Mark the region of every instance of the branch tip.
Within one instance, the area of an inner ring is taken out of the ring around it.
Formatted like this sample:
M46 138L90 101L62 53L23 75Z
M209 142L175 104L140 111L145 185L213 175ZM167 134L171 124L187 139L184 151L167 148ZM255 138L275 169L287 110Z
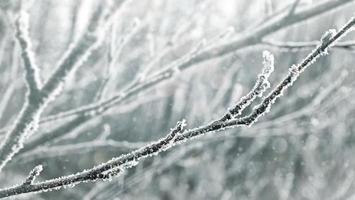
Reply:
M43 170L43 166L41 165L37 165L37 166L33 168L24 182L23 185L32 185L35 180L40 174Z

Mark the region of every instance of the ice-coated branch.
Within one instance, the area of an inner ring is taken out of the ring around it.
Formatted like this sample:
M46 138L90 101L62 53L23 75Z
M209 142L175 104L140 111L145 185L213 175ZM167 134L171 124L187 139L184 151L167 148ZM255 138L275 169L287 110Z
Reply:
M22 11L15 24L16 29L16 33L15 35L21 49L21 56L22 58L25 71L25 78L28 89L29 94L32 95L38 95L39 90L41 86L41 84L39 72L39 68L36 63L34 53L31 48L32 47L31 42L31 40L29 34L29 14L24 11Z
M262 101L259 105L255 107L251 114L247 116L229 120L223 123L215 123L217 120L206 125L197 128L186 130L184 129L185 123L184 121L178 122L175 128L173 128L167 136L130 153L122 155L107 162L89 169L78 173L33 184L29 186L18 185L0 190L0 198L16 195L23 193L38 192L44 192L53 189L59 189L64 186L69 185L75 186L74 185L84 182L110 178L112 174L113 176L125 169L137 165L140 160L147 157L156 155L163 151L183 142L189 141L194 138L205 135L205 134L223 130L227 128L233 128L239 126L250 126L260 117L267 113L272 105L283 93L289 87L296 81L298 77L306 68L312 64L322 55L327 55L323 53L337 40L346 34L355 24L355 18L352 18L349 22L336 33L327 40L321 40L317 48L312 51L300 64L292 66L287 75ZM266 56L263 70L267 75L271 70L267 67L271 59L270 55L263 54Z

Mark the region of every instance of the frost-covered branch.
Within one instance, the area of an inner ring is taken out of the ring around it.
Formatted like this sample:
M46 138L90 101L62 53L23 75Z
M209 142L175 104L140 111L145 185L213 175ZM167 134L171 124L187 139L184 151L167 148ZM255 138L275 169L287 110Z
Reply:
M240 99L238 103L225 114L218 122L218 123L222 123L226 121L239 116L245 108L249 106L257 97L262 97L263 93L270 87L270 84L268 80L269 77L274 70L274 56L269 52L264 50L263 55L263 67L262 71L258 76L255 84L252 90L247 94Z
M77 154L82 154L90 152L95 152L103 150L107 150L122 151L127 152L140 147L146 143L144 142L134 142L120 141L116 141L109 139L105 139L107 140L102 140L77 143L73 144L58 145L50 146L45 146L37 148L32 151L27 152L20 154L14 158L14 162L18 163L22 163L40 159L72 155Z
M327 51L330 46L337 40L344 36L347 32L351 30L355 24L355 18L353 17L348 23L337 32L330 30L326 32L321 39L320 43L317 48L312 51L299 65L293 65L289 70L288 74L279 85L277 85L275 89L267 95L259 105L254 108L252 113L249 116L234 120L229 121L225 126L230 126L244 124L251 126L255 122L256 122L258 118L269 112L271 105L275 103L276 99L283 95L283 92L294 83L302 72L309 66L313 63L322 55L327 55ZM324 39L325 35L328 38Z
M112 159L112 160L105 164L102 164L91 169L76 174L63 177L29 185L19 185L14 188L9 188L4 190L0 190L0 198L6 197L23 193L34 192L44 191L42 190L58 189L64 186L69 185L73 186L81 182L109 179L125 169L130 168L138 164L138 161L149 156L156 155L160 152L172 147L175 143L176 138L182 134L186 125L185 120L181 120L177 124L170 132L167 136L157 141L147 145L121 157Z
M201 50L189 59L185 60L172 68L168 67L164 68L158 72L148 77L144 81L129 89L130 90L120 92L105 100L52 116L43 119L42 122L46 122L69 117L74 117L69 122L49 133L46 133L43 137L54 139L62 136L76 128L73 124L82 125L94 118L103 114L108 110L115 106L123 103L130 98L138 94L148 90L165 81L168 80L177 73L197 64L211 59L216 58L246 47L258 44L262 41L264 37L280 30L294 24L313 17L340 6L355 1L353 0L335 1L329 0L301 9L295 10L291 17L289 14L289 10L269 20L253 29L248 29L230 41L227 41L209 48ZM38 138L30 142L30 146L34 147L42 143L43 138Z
M79 115L83 115L91 118L102 114L106 111L132 96L144 91L157 84L164 80L168 79L172 77L179 72L178 68L180 64L185 62L193 57L198 52L201 47L201 41L193 50L181 58L174 62L164 69L157 72L151 76L146 76L147 70L139 74L137 78L130 83L130 85L122 91L113 95L109 98L92 104L75 109L67 111L61 113L46 117L39 122L44 123L60 120L65 118L74 116ZM148 69L154 66L152 65L148 65Z
M302 42L283 42L268 40L263 40L261 44L273 47L278 48L282 50L288 50L297 51L304 50L316 47L319 43L318 41ZM343 42L339 42L332 47L335 48L342 49L346 50L353 51L355 50L355 41L345 41Z
M153 142L137 150L113 159L107 162L76 174L66 176L59 178L49 180L27 186L20 185L0 190L0 197L6 197L16 195L23 193L38 192L43 192L52 189L59 189L64 186L69 185L73 186L82 182L93 181L110 178L113 175L115 175L125 169L137 165L140 160L147 157L159 154L162 151L169 149L175 145L212 132L221 131L227 128L233 128L239 126L249 126L256 122L258 118L259 118L268 112L277 99L282 96L283 92L294 83L302 72L309 66L315 62L319 57L326 54L328 48L337 40L346 34L355 24L355 18L352 18L345 26L335 33L331 33L327 40L322 39L318 47L311 52L300 64L292 66L287 75L262 101L259 105L254 108L250 115L234 119L228 120L223 123L217 123L220 119L203 126L197 128L186 130L184 129L185 123L184 121L178 122L175 128L171 130L167 136L155 142ZM268 76L272 70L268 67L271 62L271 55L267 55L265 59L263 74Z
M102 4L94 13L91 19L86 32L77 41L72 44L59 62L54 73L51 76L46 82L43 87L42 91L45 98L55 98L56 95L58 95L62 88L66 78L74 71L83 64L96 48L101 44L103 37L104 30L108 27L99 27L105 24L104 23L103 20L107 20L107 18L110 14L108 9L103 8Z
M88 113L94 114L93 117L97 114L99 114L113 106L117 105L129 98L135 95L153 87L162 82L169 79L178 72L182 71L194 65L214 58L219 57L237 50L260 43L262 43L264 37L278 31L291 25L323 13L329 10L353 1L354 0L334 1L329 0L298 11L293 10L292 18L290 20L290 11L286 10L286 12L278 18L268 21L252 30L248 30L244 33L241 33L239 37L227 42L213 46L209 48L200 50L197 52L193 52L185 56L189 59L183 59L175 65L171 65L150 76L145 78L147 80L135 85L129 90L120 92L105 100L88 105L75 109L44 118L40 121L43 123L57 120L78 115L88 115Z
M24 66L25 72L26 83L28 88L29 95L38 95L39 90L41 86L40 76L39 72L39 68L35 61L35 58L34 53L32 49L31 40L29 34L29 14L24 11L22 11L15 24L16 30L16 38L20 46L21 50L21 54Z
M39 123L39 119L42 112L49 102L55 99L55 98L61 91L62 86L69 75L77 68L82 65L87 58L98 46L102 40L102 36L110 22L110 18L117 10L117 6L115 5L106 8L102 5L95 11L87 29L83 36L79 38L77 42L72 45L60 61L54 73L44 84L42 88L38 91L39 95L32 96L25 102L19 115L12 128L8 132L0 147L0 171L23 146L25 139L35 131L37 130ZM32 75L25 77L32 80ZM23 30L21 26L19 30Z

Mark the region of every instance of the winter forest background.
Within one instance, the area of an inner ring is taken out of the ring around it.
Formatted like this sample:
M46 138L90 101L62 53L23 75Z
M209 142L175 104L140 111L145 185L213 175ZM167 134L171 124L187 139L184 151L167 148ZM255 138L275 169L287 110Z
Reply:
M322 35L330 29L339 29L354 16L355 0L120 0L110 1L88 0L48 0L14 1L0 0L0 127L1 145L5 140L5 136L19 120L19 114L31 97L28 76L24 76L26 68L23 60L26 55L20 45L18 32L28 25L30 49L42 82L48 80L74 45L79 44L76 54L66 64L78 62L65 79L63 89L59 95L52 95L36 123L36 116L24 132L28 131L22 147L4 166L0 174L0 189L21 184L36 166L43 165L43 171L35 178L34 183L79 172L134 150L166 136L178 121L186 119L187 129L201 126L219 118L242 97L252 89L265 61L265 49L275 56L275 69L269 79L272 88L283 79L293 64L299 64L320 42ZM80 200L141 199L181 200L186 199L244 199L248 200L259 199L269 200L286 199L355 199L355 100L355 65L355 34L350 32L331 48L328 55L322 56L302 73L298 79L275 103L269 112L250 127L238 127L208 134L175 146L154 156L123 166L119 174L106 179L66 186L58 190L16 195L8 199L76 199ZM247 116L262 99L258 97L242 114ZM27 25L25 19L18 19L21 12L26 12L30 15ZM77 108L88 105L98 106L85 112ZM104 11L107 7L115 14L105 18ZM206 51L211 52L200 59L195 59ZM107 106L101 103L111 99ZM83 43L79 42L87 32ZM94 36L102 34L102 38Z

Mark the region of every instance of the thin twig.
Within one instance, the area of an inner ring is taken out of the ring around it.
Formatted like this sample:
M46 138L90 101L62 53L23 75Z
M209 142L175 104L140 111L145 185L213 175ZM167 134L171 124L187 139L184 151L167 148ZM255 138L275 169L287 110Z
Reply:
M297 51L301 50L305 50L313 48L317 46L319 42L318 41L302 42L283 42L268 40L264 40L260 43L263 45L265 45L282 49L289 50L293 50ZM355 41L346 41L344 42L339 42L332 47L334 48L338 48L346 50L354 51L355 49Z
M26 179L23 184L24 185L32 185L37 177L39 176L43 169L43 166L41 165L36 166L32 171L31 171Z

